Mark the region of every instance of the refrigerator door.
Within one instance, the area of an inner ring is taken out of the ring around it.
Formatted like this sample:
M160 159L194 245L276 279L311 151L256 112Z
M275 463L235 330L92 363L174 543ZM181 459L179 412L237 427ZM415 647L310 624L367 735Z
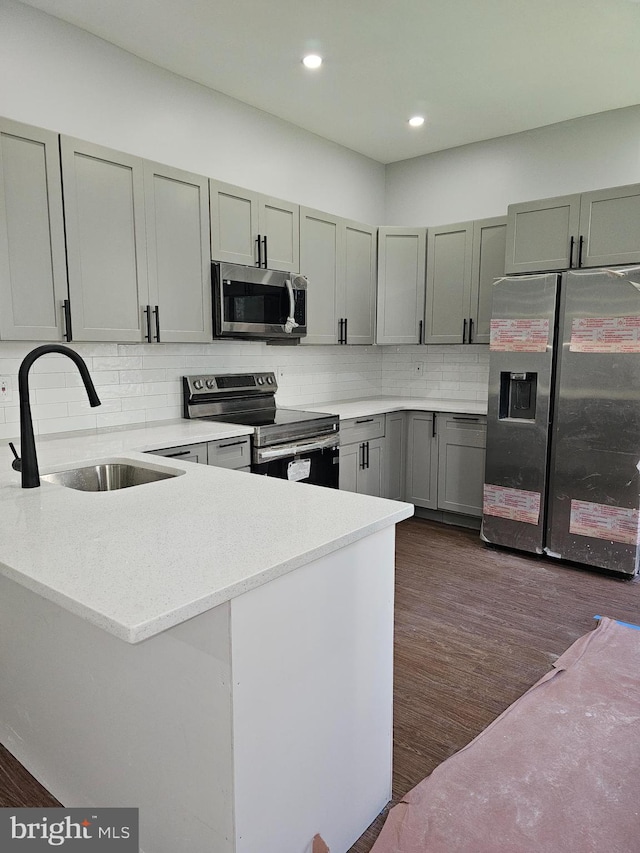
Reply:
M486 463L481 537L487 542L537 553L543 553L544 523L544 499L547 476L548 446L548 428L550 416L550 394L554 363L553 353L558 285L557 273L499 278L494 285L491 331Z
M636 466L640 457L640 267L573 271L564 274L562 292L560 341L552 441L550 493L546 552L552 556L631 575L638 571L638 515L640 482Z

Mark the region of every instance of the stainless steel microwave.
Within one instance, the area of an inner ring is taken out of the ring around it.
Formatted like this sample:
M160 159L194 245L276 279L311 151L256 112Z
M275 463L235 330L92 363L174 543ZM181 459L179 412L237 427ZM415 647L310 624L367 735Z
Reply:
M213 262L212 275L215 337L298 342L300 338L306 336L307 282L304 276L292 273L218 262Z

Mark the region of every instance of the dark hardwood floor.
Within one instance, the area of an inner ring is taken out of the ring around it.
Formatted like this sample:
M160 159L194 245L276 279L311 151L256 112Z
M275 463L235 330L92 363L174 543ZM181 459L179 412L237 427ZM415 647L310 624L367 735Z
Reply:
M393 804L445 759L465 745L548 670L555 659L578 637L593 629L595 613L640 624L640 579L630 581L483 546L476 532L412 518L398 526L396 604ZM0 746L0 806L54 806L59 804ZM386 815L386 810L353 847L350 853L369 853Z

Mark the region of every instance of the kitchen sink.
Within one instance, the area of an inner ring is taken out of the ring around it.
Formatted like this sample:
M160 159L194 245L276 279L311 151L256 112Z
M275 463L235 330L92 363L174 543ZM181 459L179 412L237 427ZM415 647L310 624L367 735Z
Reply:
M159 481L181 475L183 471L178 471L159 470L129 463L112 462L41 475L42 480L77 490L99 492L117 490Z

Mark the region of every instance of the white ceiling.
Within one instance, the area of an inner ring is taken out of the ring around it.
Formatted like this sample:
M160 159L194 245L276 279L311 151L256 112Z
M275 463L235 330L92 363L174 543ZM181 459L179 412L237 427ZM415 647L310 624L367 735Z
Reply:
M179 0L26 0L29 4L80 27L162 67L224 93L384 163L612 109L640 103L640 0ZM301 55L312 49L326 57L321 71L310 72L301 65ZM425 113L428 122L418 130L408 128L407 119L415 113Z

